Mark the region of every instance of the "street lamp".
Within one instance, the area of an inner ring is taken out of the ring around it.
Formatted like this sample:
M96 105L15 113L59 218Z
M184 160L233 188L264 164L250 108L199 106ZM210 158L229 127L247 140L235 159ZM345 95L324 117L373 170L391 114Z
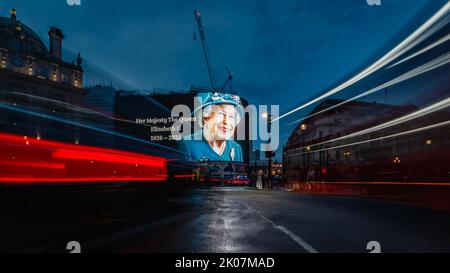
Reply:
M268 173L267 180L268 178L267 185L268 189L271 189L272 185L272 164L273 152L270 147L270 151L266 151L266 156L268 160ZM268 141L270 145L271 141L270 135L271 131L272 115L266 112L262 114L263 119L264 118L267 119L268 125L268 129L269 137Z

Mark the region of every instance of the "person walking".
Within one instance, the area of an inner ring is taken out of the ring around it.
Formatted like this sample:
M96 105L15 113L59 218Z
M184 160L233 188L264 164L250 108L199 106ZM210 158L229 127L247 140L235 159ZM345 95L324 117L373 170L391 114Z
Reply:
M257 176L256 187L257 189L262 190L263 186L263 179L264 173L262 169L259 169L257 172Z

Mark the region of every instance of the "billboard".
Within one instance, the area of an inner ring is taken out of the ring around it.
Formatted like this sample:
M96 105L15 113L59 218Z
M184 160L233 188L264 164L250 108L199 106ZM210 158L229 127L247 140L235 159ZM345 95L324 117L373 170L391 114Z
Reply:
M244 109L248 102L236 95L218 92L186 92L152 93L147 94L126 92L118 92L116 99L116 113L117 117L116 128L120 131L178 151L183 154L184 159L189 159L195 161L221 161L241 163L249 163L249 154L248 127L244 121L246 117ZM187 110L178 116L176 110L178 105ZM243 128L243 137L238 137L238 128Z
M238 141L236 130L244 117L244 107L239 96L225 93L215 92L213 93L199 93L196 97L197 102L192 114L194 125L194 133L183 137L183 144L191 159L199 161L219 161L244 162L244 158L242 146Z

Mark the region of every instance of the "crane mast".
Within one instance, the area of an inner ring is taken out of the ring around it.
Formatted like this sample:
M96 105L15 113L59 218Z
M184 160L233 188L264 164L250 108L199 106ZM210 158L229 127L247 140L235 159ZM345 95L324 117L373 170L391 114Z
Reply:
M206 41L205 34L203 26L201 17L201 13L197 10L195 10L194 13L196 20L198 28L200 38L202 45L203 50L206 63L208 69L208 73L209 77L211 90L214 91L215 88L214 73L211 61L211 58L208 49Z

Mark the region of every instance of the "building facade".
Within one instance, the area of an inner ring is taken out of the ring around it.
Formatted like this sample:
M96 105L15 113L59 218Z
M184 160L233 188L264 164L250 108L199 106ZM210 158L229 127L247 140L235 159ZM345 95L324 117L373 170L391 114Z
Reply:
M49 40L49 50L39 36L33 30L18 19L16 14L16 10L12 9L9 17L0 17L0 87L4 97L6 92L18 92L43 97L74 104L81 104L83 97L87 94L87 90L83 89L83 75L82 60L79 53L75 61L69 62L64 61L62 57L62 43L64 36L61 30L55 27L50 27L48 34Z
M18 19L16 10L12 9L9 17L0 17L0 131L20 135L33 137L41 139L56 139L78 143L82 134L80 127L72 124L81 124L85 115L80 110L88 90L83 87L83 70L80 53L75 61L69 63L62 58L62 43L64 36L61 30L51 26L48 33L49 41L49 50L37 34L29 27Z
M428 123L445 120L449 115L448 111L441 111L420 121L415 120L407 123L371 133L348 138L345 136L383 123L405 115L418 109L414 105L396 106L383 104L354 101L344 104L339 100L328 99L324 101L315 108L302 123L298 125L291 135L283 152L284 169L287 179L292 182L346 182L363 181L367 182L376 181L440 181L448 178L448 172L442 159L448 157L446 151L449 144L447 133L440 130L433 130L395 137L384 137L413 129L420 128ZM336 104L341 106L333 108Z

